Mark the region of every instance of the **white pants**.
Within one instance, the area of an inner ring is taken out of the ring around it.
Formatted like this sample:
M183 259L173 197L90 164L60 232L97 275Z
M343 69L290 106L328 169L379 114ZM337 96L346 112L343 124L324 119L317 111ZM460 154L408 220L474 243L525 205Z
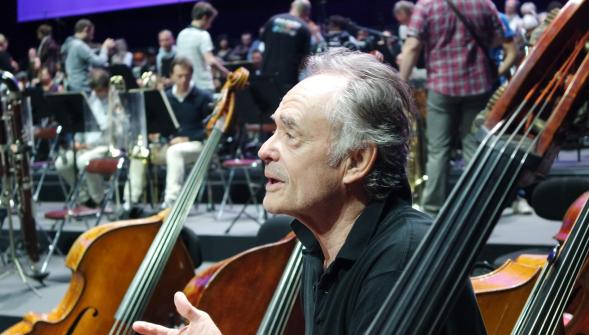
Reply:
M191 141L163 147L158 154L152 156L152 163L158 165L166 164L166 182L164 200L165 203L170 204L176 200L184 183L186 165L193 163L197 160L199 155L202 150L202 143L198 141ZM145 184L146 166L145 160L139 159L132 159L130 163L130 168L128 182L125 186L125 201L135 203L139 202Z
M89 195L95 203L99 203L102 199L104 195L103 177L98 174L93 174L87 173L85 178L86 180L87 194L83 186L79 195L79 200L82 202L88 199ZM57 172L66 182L71 187L73 187L76 176L73 162L74 160L74 155L73 150L66 150L58 155L55 164ZM94 148L86 150L80 150L76 152L76 163L78 171L80 171L85 168L88 163L93 159L103 158L107 156L108 150L108 146L98 146Z

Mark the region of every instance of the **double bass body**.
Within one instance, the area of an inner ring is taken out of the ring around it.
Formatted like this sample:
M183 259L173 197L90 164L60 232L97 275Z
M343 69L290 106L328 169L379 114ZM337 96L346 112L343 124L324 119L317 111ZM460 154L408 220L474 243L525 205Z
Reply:
M72 278L68 289L59 305L49 313L43 314L29 313L24 316L23 320L5 331L2 335L25 334L108 334L114 322L114 315L138 268L161 225L165 214L161 213L150 218L106 224L86 232L77 239L66 258L66 266L72 270ZM166 267L163 276L159 282L144 314L144 319L161 324L170 324L175 321L175 308L171 298L174 292L182 289L192 276L194 267L183 242L177 241Z

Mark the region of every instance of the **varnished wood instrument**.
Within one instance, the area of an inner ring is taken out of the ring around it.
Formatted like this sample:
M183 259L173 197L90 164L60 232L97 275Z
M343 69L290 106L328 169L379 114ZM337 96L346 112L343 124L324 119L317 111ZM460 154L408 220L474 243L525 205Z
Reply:
M72 246L66 258L65 265L72 270L72 277L68 289L57 307L48 313L27 313L22 320L2 333L3 335L24 334L62 335L69 334L108 334L109 330L114 322L114 316L120 302L164 220L164 213L145 219L105 224L92 229L81 235ZM165 266L165 273L154 290L152 297L145 302L146 306L144 315L145 319L164 324L169 324L174 321L175 309L169 296L181 289L185 281L189 280L192 275L192 262L182 242L176 242L169 260Z
M562 317L576 282L580 275L589 253L589 202L586 201L564 244L548 256L548 262L528 300L512 332L517 335L532 334L555 334L562 329Z
M24 244L28 257L31 262L32 275L38 275L35 265L39 260L39 249L32 197L32 181L29 162L30 152L30 148L23 138L24 127L23 120L23 108L24 100L13 75L7 72L0 71L0 83L6 86L8 94L3 98L3 102L0 106L0 113L5 126L0 126L0 145L5 147L3 160L1 169L4 174L13 174L16 178L16 183L18 199L18 212L20 220L20 226Z
M586 259L582 269L576 281L565 311L565 333L572 335L585 335L589 334L589 259ZM589 201L589 192L585 192L570 206L565 215L561 228L555 237L560 243L564 243L571 231L586 201Z
M541 264L531 264L524 259L510 260L506 261L502 266L487 274L475 277L471 277L471 283L477 298L477 300L486 329L488 335L505 335L510 333L530 294L540 274L542 266L546 261L546 256L540 256Z
M577 127L584 127L583 116L575 115L587 89L589 73L589 57L586 47L589 37L589 0L569 1L548 28L538 43L513 78L485 121L485 127L490 132L479 148L471 163L464 172L435 221L390 293L368 330L368 334L431 334L442 326L461 289L468 273L508 201L517 188L533 180L536 174L545 174L555 157L564 132L572 131ZM545 334L532 332L527 334Z
M223 133L228 128L234 109L234 90L247 84L247 70L239 69L230 75L222 93L223 97L216 107L207 127L211 132L197 162L191 171L175 204L168 214L161 213L150 218L106 224L92 229L81 235L75 242L66 259L66 264L73 272L71 283L63 299L56 309L47 314L28 313L21 321L2 334L130 334L132 323L140 318L152 322L169 325L177 323L175 309L170 298L174 292L182 289L193 273L193 266L183 244L177 241L184 221L202 184L210 162Z
M292 233L281 241L251 249L218 263L195 276L188 284L184 290L191 303L209 314L215 322L223 334L304 334L304 320L300 306L295 306L299 291L302 254L301 245Z

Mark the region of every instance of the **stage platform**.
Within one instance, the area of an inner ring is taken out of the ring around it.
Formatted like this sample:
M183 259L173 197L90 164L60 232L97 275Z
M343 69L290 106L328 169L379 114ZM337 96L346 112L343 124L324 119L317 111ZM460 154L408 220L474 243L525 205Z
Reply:
M2 266L4 271L9 270L0 279L0 329L3 329L20 320L27 311L48 312L58 304L66 290L70 279L70 271L64 265L64 255L56 255L52 260L49 267L50 274L42 285L30 279L29 283L35 287L38 295L25 285L10 266ZM217 220L212 212L206 212L202 209L194 209L186 222L186 226L198 234L203 253L204 262L200 268L208 266L221 257L226 257L256 245L256 234L260 225L253 220L245 217L239 219L228 235L224 233L237 212L237 206L225 215L221 220ZM488 256L486 260L492 262L495 256L521 249L535 249L548 250L554 243L552 236L559 230L560 222L541 219L535 215L511 215L511 209L506 209L495 229L484 252ZM67 245L66 240L72 240L74 236L81 234L86 229L82 223L76 223L67 228L62 246ZM257 215L255 206L250 205L247 209L248 213L253 216ZM43 208L54 208L62 205L57 203L43 204ZM43 227L49 227L49 222L40 221Z
M197 234L204 262L201 268L254 246L258 245L257 234L261 226L255 219L261 216L261 207L247 205L245 212L249 215L242 215L228 233L224 233L242 208L243 204L236 204L227 210L221 219L216 219L216 211L208 211L205 203L194 206L185 224L187 228ZM58 304L67 288L71 275L69 269L64 267L64 255L56 255L52 260L49 267L50 274L42 285L30 279L27 281L35 288L35 292L28 288L15 273L11 265L0 262L0 329L4 329L21 319L27 311L48 312ZM506 208L478 260L492 263L500 256L514 251L526 249L547 252L555 243L553 237L560 228L561 222L543 219L536 215L513 215L511 208ZM581 154L581 162L577 161L577 151L562 153L548 177L567 177L574 176L589 177L589 152L583 150ZM64 254L79 235L86 230L86 226L79 221L66 227L59 245ZM43 212L63 207L63 202L43 201L36 207L36 213L40 227L52 237L51 222L43 218ZM0 232L0 251L4 251L7 246L7 228L5 223ZM455 168L452 173L454 181L458 173Z

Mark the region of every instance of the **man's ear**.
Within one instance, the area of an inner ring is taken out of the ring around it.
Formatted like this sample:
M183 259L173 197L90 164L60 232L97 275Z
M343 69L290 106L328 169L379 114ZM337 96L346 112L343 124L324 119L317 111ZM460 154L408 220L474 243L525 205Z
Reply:
M346 160L346 169L344 174L343 181L346 184L350 184L362 179L368 175L372 169L376 160L378 150L375 144L371 143L362 148L351 151Z

